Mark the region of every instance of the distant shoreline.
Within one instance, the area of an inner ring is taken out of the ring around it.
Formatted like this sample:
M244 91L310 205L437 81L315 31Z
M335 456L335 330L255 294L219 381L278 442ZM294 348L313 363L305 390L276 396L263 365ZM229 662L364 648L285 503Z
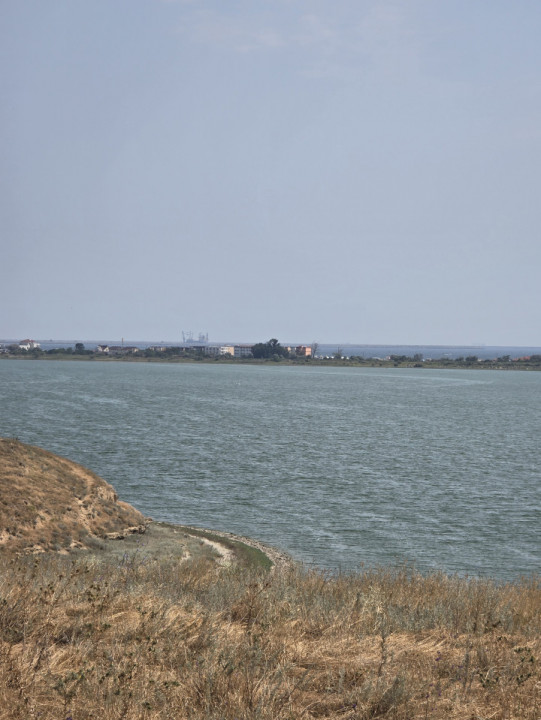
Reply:
M492 370L541 371L541 356L509 360L469 358L464 359L442 358L416 360L405 356L392 357L388 359L353 357L347 358L315 358L297 359L283 358L279 360L269 359L214 357L185 357L181 356L169 357L148 357L135 355L115 356L107 356L97 353L86 354L66 353L51 353L46 351L38 353L0 353L0 360L49 361L65 361L111 363L141 363L182 364L279 366L361 368L444 369Z

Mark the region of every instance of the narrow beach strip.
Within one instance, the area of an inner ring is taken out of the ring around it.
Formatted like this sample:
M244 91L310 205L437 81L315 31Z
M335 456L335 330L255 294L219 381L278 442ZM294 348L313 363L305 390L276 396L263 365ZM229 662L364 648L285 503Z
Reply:
M220 538L244 545L254 549L260 552L269 560L272 565L270 569L272 571L279 570L280 571L289 569L293 567L295 563L292 557L283 551L277 548L252 538L223 531L219 531L193 526L179 525L177 527L187 534L191 534L191 530L194 535L215 544L219 544ZM226 544L222 544L223 551L217 550L225 560L231 558L231 551Z

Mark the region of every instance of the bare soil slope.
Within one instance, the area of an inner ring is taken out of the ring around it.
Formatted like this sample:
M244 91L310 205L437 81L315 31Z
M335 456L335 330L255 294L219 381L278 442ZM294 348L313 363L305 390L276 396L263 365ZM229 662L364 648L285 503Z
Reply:
M141 513L127 503L120 501L113 487L86 468L40 448L24 444L14 439L0 439L0 547L15 551L38 552L48 550L66 551L72 547L91 548L97 539L112 533L124 533L128 528L144 530L145 518Z

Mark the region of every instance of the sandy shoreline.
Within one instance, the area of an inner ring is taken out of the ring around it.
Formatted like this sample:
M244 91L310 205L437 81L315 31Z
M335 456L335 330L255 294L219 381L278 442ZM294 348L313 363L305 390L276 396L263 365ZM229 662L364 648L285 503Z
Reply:
M293 558L279 549L255 539L231 533L200 527L184 525L146 518L146 522L136 533L134 528L99 538L94 548L72 548L70 552L76 554L90 554L98 560L117 559L122 563L129 561L148 561L173 560L181 563L200 558L214 559L217 564L225 568L237 565L265 568L271 572L288 570L295 565Z
M213 536L225 538L241 543L258 550L268 557L273 564L272 570L283 570L291 568L295 564L293 558L283 551L260 541L252 538L223 531L211 530L211 529L192 526L179 525L178 527L189 534L190 529L200 532L208 533ZM225 546L222 546L224 557L228 557L230 552Z

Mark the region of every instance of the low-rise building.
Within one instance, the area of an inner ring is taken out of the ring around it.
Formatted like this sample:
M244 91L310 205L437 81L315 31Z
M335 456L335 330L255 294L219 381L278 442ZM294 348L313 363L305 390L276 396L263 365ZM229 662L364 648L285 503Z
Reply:
M26 340L21 340L18 345L19 349L27 350L38 349L40 348L40 343L30 339L24 339Z
M224 345L226 346L212 345L207 345L201 348L205 354L213 357L229 355L234 356L234 346Z
M109 346L108 350L109 354L118 355L122 355L135 354L139 352L139 348L135 346L125 346Z
M251 357L252 353L253 345L243 344L238 345L233 345L233 351L234 357Z

